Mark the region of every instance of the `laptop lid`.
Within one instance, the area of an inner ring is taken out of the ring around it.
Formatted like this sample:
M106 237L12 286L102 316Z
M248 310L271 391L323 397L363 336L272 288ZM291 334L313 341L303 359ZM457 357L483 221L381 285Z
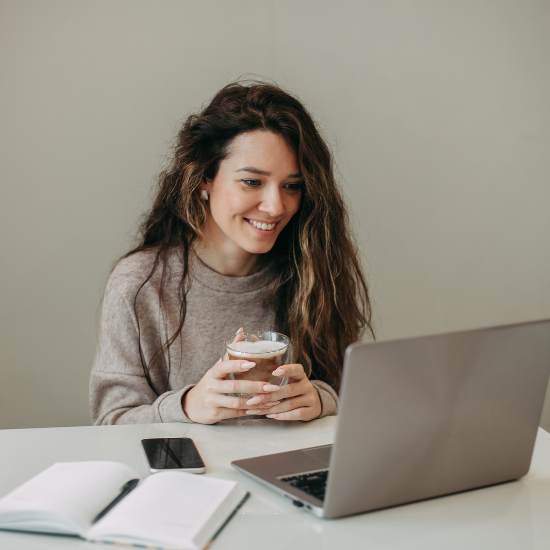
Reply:
M335 442L331 454L330 469L323 513L324 517L340 517L516 479L526 474L529 468L550 371L550 320L400 340L351 345L346 351Z

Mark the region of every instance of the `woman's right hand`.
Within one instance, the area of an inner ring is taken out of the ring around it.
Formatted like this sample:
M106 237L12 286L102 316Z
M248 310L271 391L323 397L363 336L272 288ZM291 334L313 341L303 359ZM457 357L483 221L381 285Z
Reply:
M256 363L240 360L226 360L222 362L221 358L212 368L207 371L198 384L185 394L183 402L183 409L188 418L195 422L205 424L212 424L224 419L246 416L248 410L259 411L254 414L268 414L267 409L280 403L280 401L269 401L260 405L245 405L249 398L227 395L238 393L252 395L259 394L267 394L279 390L279 386L267 384L261 381L239 380L226 380L228 373L243 373L254 367Z

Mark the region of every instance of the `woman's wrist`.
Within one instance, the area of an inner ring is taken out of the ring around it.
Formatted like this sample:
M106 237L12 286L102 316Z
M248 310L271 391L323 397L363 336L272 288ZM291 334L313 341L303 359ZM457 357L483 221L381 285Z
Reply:
M183 393L181 400L181 404L182 410L186 417L193 422L195 422L191 417L188 412L191 407L192 409L192 404L190 408L189 405L189 395L195 387L193 384L184 394Z

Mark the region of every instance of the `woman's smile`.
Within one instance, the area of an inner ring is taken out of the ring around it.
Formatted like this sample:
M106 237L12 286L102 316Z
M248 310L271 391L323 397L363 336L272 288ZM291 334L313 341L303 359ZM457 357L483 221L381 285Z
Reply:
M274 234L276 229L277 222L263 222L260 220L244 218L251 226L259 232L258 234L264 236L270 236Z

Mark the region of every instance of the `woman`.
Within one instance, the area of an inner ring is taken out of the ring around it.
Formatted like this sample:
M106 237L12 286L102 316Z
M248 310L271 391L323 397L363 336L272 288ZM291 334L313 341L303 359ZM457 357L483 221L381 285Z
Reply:
M308 112L298 100L276 86L255 82L235 82L224 87L201 113L189 117L179 132L171 165L159 176L159 189L154 205L143 225L141 244L118 262L108 282L104 298L98 345L91 376L90 397L93 424L172 422L214 423L222 419L261 414L279 420L305 420L336 413L344 350L371 326L369 295L349 229L346 211L334 177L331 155ZM289 377L289 385L280 387L259 382L226 380L227 374L253 368L249 362L220 360L223 340L240 326L248 330L275 330L291 337L296 363L280 367L275 375ZM241 392L255 395L249 399L230 395Z

